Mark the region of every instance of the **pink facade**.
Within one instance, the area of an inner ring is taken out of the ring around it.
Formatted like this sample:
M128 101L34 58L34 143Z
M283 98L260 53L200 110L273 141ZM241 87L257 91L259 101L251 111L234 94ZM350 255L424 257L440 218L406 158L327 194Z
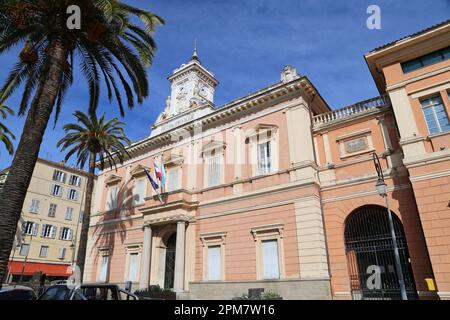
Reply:
M372 158L373 152L379 156L388 190L388 201L393 216L408 297L429 299L450 297L449 227L448 187L450 174L449 131L431 134L421 106L422 97L439 93L449 115L450 59L415 71L405 77L400 64L426 52L409 49L422 41L428 41L430 50L445 48L445 43L434 47L444 32L449 46L449 23L419 35L398 49L396 44L369 53L366 57L372 73L382 69L385 78L373 75L382 96L341 109L332 111L308 78L289 66L282 71L280 82L218 108L213 105L214 91L218 83L213 74L202 66L196 54L169 77L172 92L149 137L135 143L128 150L133 157L117 167L99 174L96 212L91 219L91 233L85 280L121 283L130 280L136 289L156 285L176 291L180 298L230 299L245 293L251 288L262 288L277 292L286 299L329 299L398 298L398 289L388 291L388 281L399 284L394 268L392 241L385 237L386 201L374 190L377 177ZM154 191L143 169L149 171L156 181L154 163L165 166L167 179L163 190ZM373 268L381 278L381 287L371 287L366 280ZM410 119L402 115L407 103Z

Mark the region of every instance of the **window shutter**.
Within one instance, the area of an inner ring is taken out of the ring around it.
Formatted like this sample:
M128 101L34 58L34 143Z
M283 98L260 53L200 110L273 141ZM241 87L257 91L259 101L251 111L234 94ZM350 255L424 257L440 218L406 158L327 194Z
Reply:
M70 229L68 231L68 240L72 240L73 236L73 231L74 230Z
M222 168L220 158L221 160L220 155L215 155L209 158L208 159L208 186L215 186L221 183Z
M144 202L145 194L145 180L143 179L139 179L141 180L135 180L135 185L133 191L133 200L134 204L140 204Z
M41 237L44 237L45 232L47 225L48 224L43 224L41 232Z
M137 279L137 262L138 254L136 253L132 253L134 254L130 254L129 272L128 279L130 281L136 281Z
M55 226L50 227L52 228L51 231L51 238L53 238L53 240L56 236L57 227Z
M212 247L208 247L208 280L220 280L221 278L221 247L219 246L210 246Z
M63 238L63 232L64 228L62 227L61 226L59 233L59 239L62 240Z
M262 241L263 261L263 267L264 279L275 279L279 278L279 261L278 244L278 240L270 240L266 241Z
M38 236L37 235L39 224L37 223L33 223L32 231L32 235L34 236Z

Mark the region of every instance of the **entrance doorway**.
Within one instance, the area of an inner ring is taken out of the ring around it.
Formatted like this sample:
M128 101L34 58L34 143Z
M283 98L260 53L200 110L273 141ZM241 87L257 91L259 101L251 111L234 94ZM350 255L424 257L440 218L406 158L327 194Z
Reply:
M394 249L389 227L387 208L375 205L369 205L360 208L351 213L345 224L345 245L350 277L350 282L353 299L363 300L376 299L402 299L395 264ZM396 215L392 213L393 220L399 253L408 299L417 299L417 294L406 241L402 223Z
M164 288L167 289L173 289L174 285L175 260L176 244L176 233L174 233L167 239L166 246L165 264L164 283Z

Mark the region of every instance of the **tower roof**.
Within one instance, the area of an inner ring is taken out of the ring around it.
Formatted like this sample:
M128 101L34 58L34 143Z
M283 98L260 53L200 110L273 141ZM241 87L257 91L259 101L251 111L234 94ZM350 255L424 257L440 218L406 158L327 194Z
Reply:
M193 54L191 58L191 61L198 61L196 62L201 63L198 55L197 46L197 41L195 41L194 50Z

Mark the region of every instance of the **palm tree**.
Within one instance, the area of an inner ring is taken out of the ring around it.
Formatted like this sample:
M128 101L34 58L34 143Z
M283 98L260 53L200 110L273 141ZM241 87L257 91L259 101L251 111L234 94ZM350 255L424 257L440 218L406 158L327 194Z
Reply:
M12 133L4 124L0 122L0 141L2 141L6 148L9 154L12 155L14 151L11 139L15 139L15 137ZM14 115L14 114L13 110L6 106L0 104L0 118L5 119L6 119L7 115Z
M86 193L78 253L77 254L77 265L80 269L81 273L81 282L83 279L86 251L88 237L92 198L97 157L99 157L98 166L102 171L105 165L105 159L110 167L116 166L115 159L118 159L122 163L127 154L126 146L130 144L130 140L126 136L123 129L124 123L115 118L106 122L104 114L99 120L95 113L89 115L78 111L73 114L79 122L75 124L66 124L63 128L66 135L59 141L57 145L63 151L70 149L66 154L65 161L69 160L75 154L77 159L77 165L83 169L87 161L89 162L88 172L89 172L86 188Z
M17 62L12 68L0 92L0 103L4 102L18 87L23 88L22 99L18 114L23 116L28 110L23 131L3 189L0 194L0 274L0 287L6 273L7 264L24 200L38 156L43 137L51 115L55 110L55 123L58 117L65 94L73 82L74 58L79 61L80 68L87 81L90 96L89 109L94 112L98 104L101 83L105 84L110 102L115 96L122 116L124 112L120 86L125 94L128 107L132 108L136 99L139 104L148 96L148 80L146 69L151 63L156 46L152 36L156 26L164 23L162 19L150 12L130 6L118 0L61 0L55 1L33 0L0 0L0 54L16 45L23 45ZM76 4L81 10L81 29L68 29L68 6Z

